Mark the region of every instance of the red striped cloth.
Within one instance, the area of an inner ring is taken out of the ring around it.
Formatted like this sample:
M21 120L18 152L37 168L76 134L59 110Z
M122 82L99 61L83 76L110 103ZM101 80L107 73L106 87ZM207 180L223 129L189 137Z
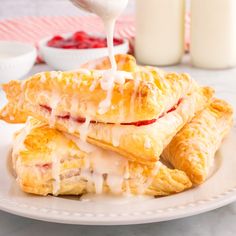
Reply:
M37 45L40 39L49 36L71 32L80 31L85 31L89 33L104 33L104 29L103 25L101 21L98 17L94 16L69 16L37 17L31 16L33 17L24 17L12 19L2 20L0 22L0 40L13 40L30 43ZM129 39L130 43L131 50L133 53L133 48L135 33L134 18L131 14L130 16L122 16L117 22L115 35L118 37L125 38ZM189 45L189 16L187 16L186 26L187 32L186 37L187 49Z

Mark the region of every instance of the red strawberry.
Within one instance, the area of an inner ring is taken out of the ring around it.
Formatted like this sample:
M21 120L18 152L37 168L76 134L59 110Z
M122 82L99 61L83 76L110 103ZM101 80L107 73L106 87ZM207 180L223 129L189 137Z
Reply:
M79 42L83 41L84 39L88 38L88 37L87 33L86 33L82 31L77 31L79 32L74 33L72 37L72 40Z

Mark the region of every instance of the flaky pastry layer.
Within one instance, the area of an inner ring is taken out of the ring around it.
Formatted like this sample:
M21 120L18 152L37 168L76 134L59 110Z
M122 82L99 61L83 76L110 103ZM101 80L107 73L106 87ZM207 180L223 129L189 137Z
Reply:
M107 169L100 168L101 162L95 163L96 156L91 157L88 153L81 150L74 138L71 138L64 134L35 119L29 119L25 127L16 136L13 148L13 163L17 176L18 183L23 191L30 193L41 195L46 195L50 194L59 195L78 195L86 193L97 193L99 184L103 187L99 190L105 193L111 193L120 194L124 193L141 194L145 194L155 196L162 196L180 192L191 187L191 182L184 172L177 170L172 170L160 163L153 169L137 163L129 162L126 159L119 156L116 162L108 159L113 157L108 155L105 160L104 166L110 163ZM117 190L111 182L111 180L114 176L110 177L108 171L114 167L112 174L122 176L122 181L121 188ZM102 185L96 180L102 177ZM121 171L117 173L119 166ZM88 158L89 160L89 168L88 165Z
M213 95L212 89L208 88L201 88L196 92L185 97L175 109L162 117L152 124L138 127L131 125L116 125L99 123L91 124L87 127L83 124L62 118L53 116L53 114L43 108L34 106L26 107L26 110L31 111L30 115L47 123L51 123L53 128L54 127L64 132L70 133L76 136L80 136L81 132L86 131L87 139L88 142L97 146L114 151L129 159L129 160L149 165L155 164L164 149L180 129L189 121L194 117L196 113L205 108L210 102ZM15 117L16 121L19 118Z
M71 72L45 72L37 74L24 81L13 81L2 86L6 93L8 100L15 105L17 109L27 113L27 108L33 106L37 107L41 105L51 108L55 114L62 115L69 115L75 119L88 118L96 122L109 123L116 123L114 124L137 122L155 119L159 117L178 103L178 101L190 93L194 92L198 87L194 81L186 74L166 73L150 67L140 67L133 64L135 60L127 59L128 60L118 58L118 65L124 63L120 68L128 71L117 71L115 76L117 80L111 90L106 88L110 86L108 81L115 77L111 72L105 71L81 69ZM11 120L12 124L18 120ZM1 118L4 115L0 114Z
M116 56L115 54L116 65L117 63L117 68L119 71L134 72L138 71L139 70L139 66L138 66L134 57L130 55L124 54L117 54ZM111 69L111 65L109 57L105 57L97 59L88 62L82 65L81 68L92 70L107 70Z
M229 131L232 126L233 120L233 110L231 106L226 102L219 99L215 99L209 106L195 117L193 119L190 123L186 124L184 128L175 136L171 142L163 152L162 157L176 168L185 172L189 177L193 183L198 185L205 181L214 162L215 154L219 148L224 137Z

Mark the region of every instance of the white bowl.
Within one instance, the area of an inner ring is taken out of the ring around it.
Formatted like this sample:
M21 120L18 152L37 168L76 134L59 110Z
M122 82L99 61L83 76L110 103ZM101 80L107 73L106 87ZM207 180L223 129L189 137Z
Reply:
M27 44L19 42L13 41L0 41L0 83L8 82L9 80L18 79L19 79L25 76L31 69L35 62L37 54L36 48L34 46Z
M108 55L108 51L107 48L85 49L64 49L51 47L47 46L47 42L53 37L47 37L39 42L40 53L43 58L47 64L57 70L73 70L77 69L83 64L91 60L97 59ZM128 52L129 48L129 44L128 40L124 40L124 43L120 45L114 47L114 50L115 54L125 54ZM63 37L69 37L73 34L62 34Z

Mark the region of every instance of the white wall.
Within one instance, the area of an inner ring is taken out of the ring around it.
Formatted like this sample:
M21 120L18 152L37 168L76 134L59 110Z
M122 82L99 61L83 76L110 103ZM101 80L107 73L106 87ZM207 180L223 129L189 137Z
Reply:
M68 1L70 0L0 0L0 19L21 16L27 16L32 15L36 16L49 15L70 15L85 14L81 11L79 11ZM128 13L133 12L134 10L135 0L129 0L129 5L126 11ZM187 1L187 5L189 5L190 0L185 0ZM144 0L142 1L147 1L148 3L148 0Z
M69 0L0 0L0 18L6 18L20 16L25 16L32 15L36 16L49 15L72 15L83 14L83 12L79 11L73 6ZM133 11L134 5L134 1L136 0L130 0L129 7L127 8L127 12L129 12Z

